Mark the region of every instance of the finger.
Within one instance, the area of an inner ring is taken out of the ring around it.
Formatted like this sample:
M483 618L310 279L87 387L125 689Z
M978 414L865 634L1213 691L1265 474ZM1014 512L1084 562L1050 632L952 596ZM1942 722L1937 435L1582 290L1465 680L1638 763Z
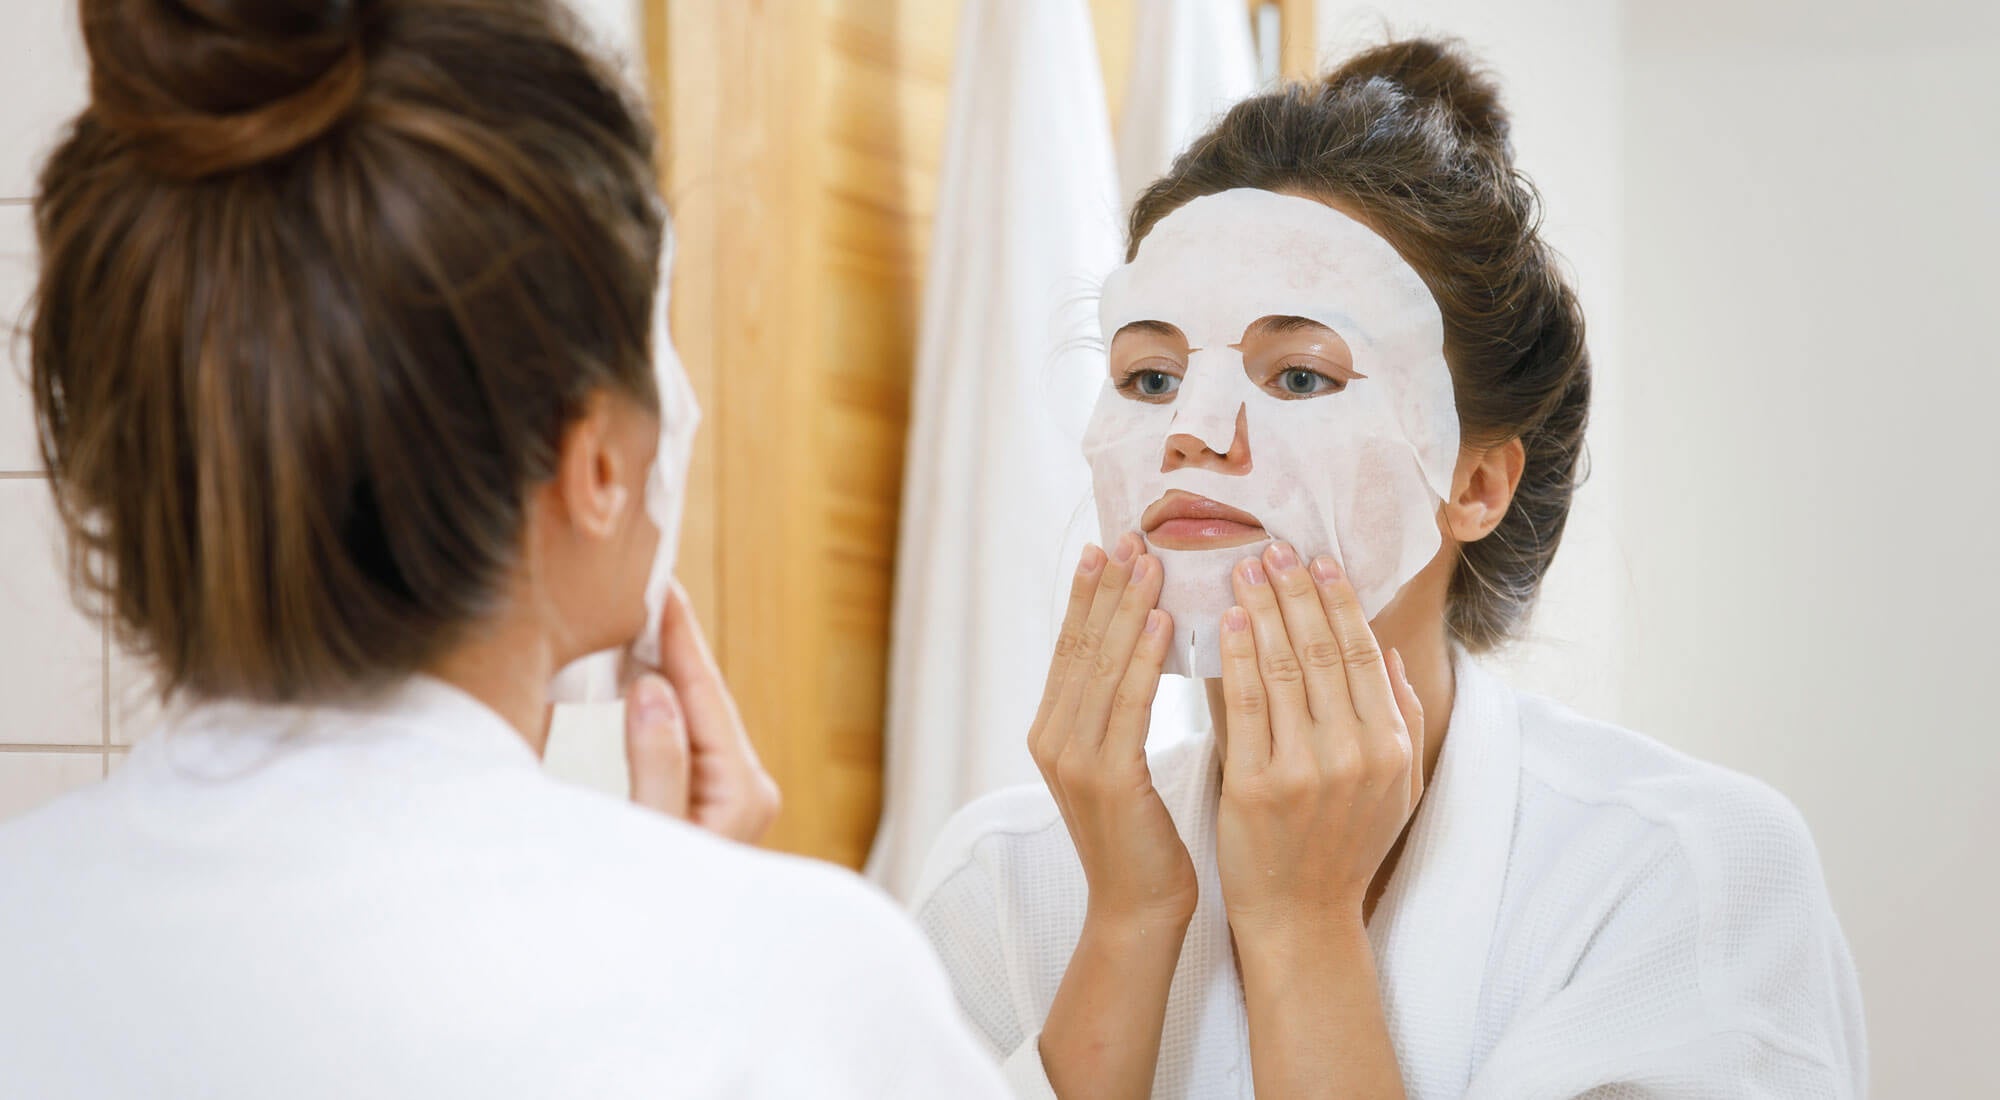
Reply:
M1101 754L1114 759L1126 759L1133 755L1143 757L1152 708L1166 656L1170 647L1173 631L1171 615L1162 610L1154 609L1147 612L1142 630L1125 673L1118 686L1107 724Z
M1388 654L1393 689L1410 748L1410 805L1414 809L1424 790L1426 737L1422 704L1414 688L1408 680L1406 665L1398 651L1392 648Z
M1302 669L1306 701L1314 720L1327 721L1352 715L1341 649L1311 574L1289 543L1273 542L1263 553L1264 565L1295 655Z
M1261 771L1270 762L1272 747L1268 708L1263 679L1259 673L1256 647L1248 614L1242 607L1232 607L1223 614L1220 640L1226 736L1225 774L1251 775Z
M1160 596L1163 570L1157 558L1141 553L1132 562L1132 575L1106 627L1100 646L1099 657L1081 696L1072 735L1080 747L1094 751L1100 748L1119 692L1133 659L1133 654Z
M1260 559L1252 558L1239 562L1230 576L1236 599L1248 614L1257 667L1267 701L1274 752L1282 752L1293 742L1302 743L1313 722L1304 691L1303 670L1294 650L1267 574Z
M690 762L688 731L670 685L656 674L645 674L628 689L624 724L625 744L632 802L678 818L687 819L689 808Z
M756 844L776 821L782 805L781 793L774 779L758 767L727 779L733 789L711 801L704 797L698 782L690 795L690 816L695 823L718 835L747 844Z
M1064 616L1060 627L1041 699L1030 734L1030 749L1039 756L1037 741L1040 734L1049 727L1049 720L1065 683L1065 671L1075 649L1080 645L1082 633L1098 584L1100 574L1107 560L1105 553L1095 545L1085 545L1071 584Z
M1102 651L1107 634L1122 599L1141 545L1137 535L1127 533L1119 538L1101 572L1098 585L1064 671L1064 684L1056 705L1054 716L1075 715L1093 675L1101 671L1107 659Z
M683 587L675 581L666 603L661 633L662 671L674 691L677 701L681 704L693 752L727 750L742 753L754 760L756 755L744 732L733 698L729 693Z
M1372 728L1393 722L1397 715L1396 704L1381 650L1355 592L1344 573L1331 557L1323 556L1314 560L1312 569L1321 600L1340 647L1348 692L1354 712Z

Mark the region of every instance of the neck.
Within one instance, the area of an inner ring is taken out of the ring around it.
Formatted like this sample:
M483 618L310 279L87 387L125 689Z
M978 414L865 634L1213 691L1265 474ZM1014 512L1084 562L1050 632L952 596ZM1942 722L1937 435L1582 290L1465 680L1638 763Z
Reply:
M548 685L558 666L545 634L516 616L474 626L466 639L424 670L472 696L507 720L539 756L546 746L549 710Z

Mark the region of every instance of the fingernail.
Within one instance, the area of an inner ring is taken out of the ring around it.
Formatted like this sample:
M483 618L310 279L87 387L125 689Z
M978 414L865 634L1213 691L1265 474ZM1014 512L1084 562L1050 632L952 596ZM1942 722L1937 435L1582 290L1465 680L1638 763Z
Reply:
M1149 611L1144 625L1144 633L1151 635L1159 633L1165 618L1163 612L1155 609Z
M1286 542L1276 542L1271 545L1267 551L1268 560L1273 569L1282 572L1287 572L1297 567L1299 563L1298 557L1294 551Z
M1337 582L1342 575L1338 563L1332 558L1325 555L1314 560L1311 567L1311 571L1316 580L1323 584L1331 584Z
M1243 564L1242 569L1245 580L1252 585L1262 585L1266 583L1266 577L1260 562L1256 559L1246 559Z
M648 722L672 722L677 715L676 703L672 693L665 682L656 676L649 675L640 679L636 691L636 700L641 719Z
M1137 551L1137 539L1132 534L1128 533L1118 539L1115 549L1115 558L1121 564L1130 561Z
M1136 581L1147 578L1155 564L1155 560L1149 556L1141 556L1133 566L1132 579Z
M1241 606L1233 606L1224 613L1223 624L1226 631L1239 632L1247 629L1249 622L1247 613Z
M1078 570L1079 576L1090 576L1100 571L1105 562L1104 552L1098 547L1093 544L1085 547L1081 556Z

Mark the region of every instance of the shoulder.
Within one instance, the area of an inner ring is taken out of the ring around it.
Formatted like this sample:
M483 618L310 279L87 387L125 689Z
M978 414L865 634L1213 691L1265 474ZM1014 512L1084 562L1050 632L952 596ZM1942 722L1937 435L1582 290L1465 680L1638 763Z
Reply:
M1776 1051L1812 1067L1854 1067L1866 1060L1858 983L1807 822L1787 797L1757 779L1694 758L1630 730L1587 719L1543 698L1518 696L1522 740L1521 779L1509 905L1522 958L1539 958L1565 977L1572 997L1624 997L1640 986L1655 1010L1685 1014L1690 1032Z
M1545 698L1524 694L1518 699L1522 744L1523 798L1539 794L1570 812L1600 820L1622 819L1651 841L1679 851L1695 874L1707 878L1751 870L1744 863L1759 864L1760 873L1781 872L1818 881L1819 857L1804 817L1784 795L1760 780L1692 757L1637 732L1584 717Z
M716 976L737 987L730 1001L773 1011L782 1004L811 1017L829 1042L845 1035L860 1048L875 1045L866 1032L889 1018L921 1031L915 1018L933 1012L949 1018L949 995L942 967L914 922L888 895L849 869L816 859L761 849L720 838L694 826L584 790L559 790L545 795L589 844L566 844L589 904L603 911L594 925L602 935L630 939L633 958L666 968L681 982L720 967ZM849 1005L837 1022L825 1017L830 1004Z
M728 840L688 823L598 793L535 777L543 832L562 843L549 846L551 856L569 858L587 879L599 883L621 903L686 910L690 896L704 898L717 921L728 925L739 935L774 934L790 944L824 939L893 948L909 922L885 895L850 870L824 861L767 850ZM811 922L798 921L798 913L811 913Z

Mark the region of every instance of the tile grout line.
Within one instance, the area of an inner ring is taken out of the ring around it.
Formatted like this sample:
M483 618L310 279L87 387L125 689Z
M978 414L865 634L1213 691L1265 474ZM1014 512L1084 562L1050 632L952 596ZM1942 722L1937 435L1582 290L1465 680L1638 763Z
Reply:
M27 753L47 753L71 755L108 755L107 750L101 745L0 743L0 754Z
M102 760L102 778L108 778L111 741L111 632L109 616L99 616L102 658L101 681L101 741L104 752Z

